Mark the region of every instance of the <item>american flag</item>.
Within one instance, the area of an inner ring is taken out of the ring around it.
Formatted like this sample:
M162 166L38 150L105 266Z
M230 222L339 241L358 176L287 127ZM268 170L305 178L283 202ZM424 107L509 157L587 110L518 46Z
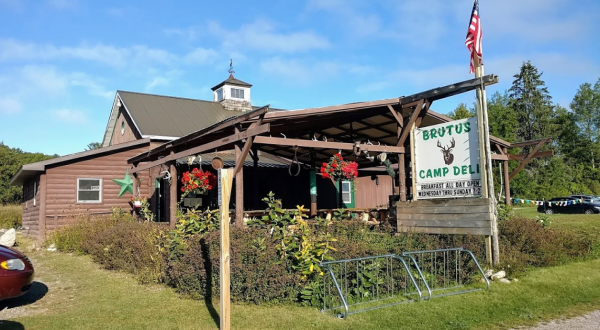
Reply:
M475 55L477 55L481 64L483 64L482 57L482 45L481 41L482 33L480 21L478 0L475 0L469 24L468 32L466 37L465 44L469 50L471 54L470 59L470 73L475 73Z

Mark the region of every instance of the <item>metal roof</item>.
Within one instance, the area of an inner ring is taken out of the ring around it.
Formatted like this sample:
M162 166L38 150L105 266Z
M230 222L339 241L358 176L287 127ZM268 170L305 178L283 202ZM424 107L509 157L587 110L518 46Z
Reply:
M211 166L211 162L213 158L218 157L223 161L225 167L231 167L235 166L235 153L232 151L225 151L221 152L203 153L194 158L193 165ZM257 167L266 168L288 168L291 161L262 152L258 152L259 159ZM254 167L254 161L248 157L247 157L244 162L244 167ZM176 161L179 164L188 164L188 158L181 158Z
M129 114L143 137L155 136L176 138L187 135L198 130L231 117L241 114L241 112L226 110L217 102L193 99L175 97L122 91L117 91L118 96L120 97L126 110Z
M22 185L25 180L45 171L48 166L60 164L71 161L77 161L87 157L93 157L105 154L120 151L132 147L137 147L141 145L148 144L153 140L149 139L141 139L133 141L85 151L71 154L46 160L28 164L22 165L20 169L13 177L10 182L10 185Z
M252 85L240 80L236 78L231 74L230 75L227 79L222 82L211 88L212 92L226 84L244 87L252 87Z

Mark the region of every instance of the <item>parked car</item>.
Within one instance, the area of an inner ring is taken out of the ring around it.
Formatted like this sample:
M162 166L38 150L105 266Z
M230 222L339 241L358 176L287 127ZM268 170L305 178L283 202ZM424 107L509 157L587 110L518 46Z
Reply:
M600 198L596 196L588 195L572 195L568 197L573 197L577 199L581 199L585 202L587 202L600 203Z
M541 213L551 214L558 213L569 213L574 214L578 213L589 214L595 214L600 213L600 203L594 203L589 201L579 202L580 198L570 197L558 197L544 202L543 205L538 206L537 211ZM569 206L568 203L570 200L571 204Z
M0 300L8 299L20 296L26 293L31 287L34 276L34 269L30 261L25 255L20 252L0 244Z

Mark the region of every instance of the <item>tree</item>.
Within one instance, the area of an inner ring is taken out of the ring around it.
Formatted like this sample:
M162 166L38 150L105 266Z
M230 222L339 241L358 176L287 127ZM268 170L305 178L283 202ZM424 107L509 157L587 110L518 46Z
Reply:
M102 146L102 144L98 142L91 142L93 143L89 143L86 148L86 152L88 150L98 149L96 148L101 148Z
M454 120L464 119L474 117L475 115L474 111L468 109L465 103L460 103L455 109L455 110L449 113L448 116Z
M488 118L490 134L494 136L505 140L509 142L516 142L517 140L516 134L517 120L515 112L509 105L510 99L507 93L501 94L497 92L492 95L492 98L487 101L488 109Z
M600 78L593 87L589 83L585 83L580 86L570 105L574 115L574 121L578 128L581 136L581 145L585 150L583 160L590 162L593 169L595 169L600 149Z
M509 91L509 95L510 99L508 105L515 113L517 122L516 136L518 140L526 141L549 137L552 123L553 109L550 95L544 81L540 79L543 73L538 73L537 68L528 61L522 65L518 74L514 75L515 78Z

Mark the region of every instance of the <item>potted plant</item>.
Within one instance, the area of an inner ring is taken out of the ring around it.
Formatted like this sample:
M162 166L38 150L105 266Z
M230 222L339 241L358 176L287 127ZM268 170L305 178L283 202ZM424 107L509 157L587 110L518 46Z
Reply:
M181 191L183 192L183 197L184 197L191 193L196 194L206 194L207 191L212 190L216 186L217 182L216 175L208 171L203 171L196 168L191 171L184 172L181 179L182 185Z
M136 208L140 208L142 205L142 203L147 199L143 196L138 196L140 195L131 197L131 202L132 202L134 207Z

